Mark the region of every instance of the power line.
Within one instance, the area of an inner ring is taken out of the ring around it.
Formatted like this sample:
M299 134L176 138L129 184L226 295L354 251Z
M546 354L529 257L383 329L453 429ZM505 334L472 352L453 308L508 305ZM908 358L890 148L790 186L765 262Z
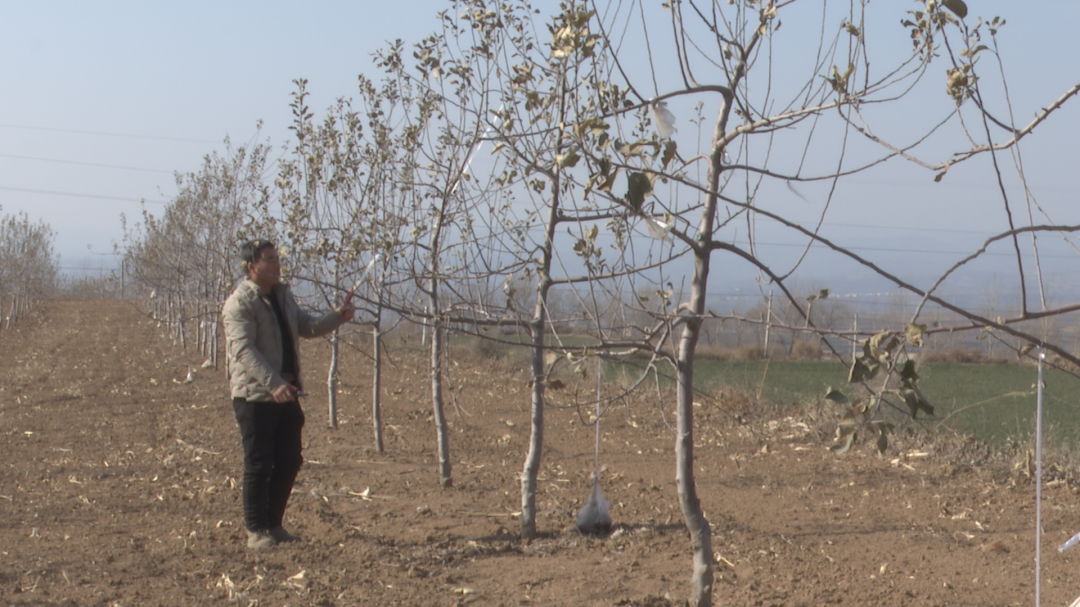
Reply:
M845 227L862 228L878 230L885 229L903 231L932 232L957 233L987 235L986 231L923 227L906 227L900 226L878 225L859 224L831 222L826 221L821 224L824 227ZM804 222L798 224L805 229L813 231L817 225L808 225Z
M16 125L10 124L0 124L0 127L57 132L91 135L128 138L143 139L197 143L220 144L220 141L215 141L161 136L113 133L47 127Z
M851 251L867 251L914 254L970 255L972 251L953 251L922 249L907 249L875 247L854 246L845 248ZM806 243L778 243L757 241L755 245L794 248L804 248ZM1041 253L1040 257L1047 258L1075 259L1076 255L1067 255L1047 253ZM985 251L982 256L994 256L1013 257L1016 253L1010 252L997 252ZM811 245L811 249L830 250L827 246L816 242ZM1025 260L1029 258L1028 254L1024 256Z
M161 201L123 197L76 193L52 191L35 189L0 186L0 190L30 193L56 195L83 198L89 198L120 201L156 204L168 204L168 201Z
M908 180L860 179L849 179L842 180L844 184L896 186L943 189L986 190L999 190L1000 186L992 184L956 182L945 180L941 182ZM1064 186L1036 186L1029 189L1034 193L1052 192L1061 193L1072 193L1077 192L1079 188ZM1012 183L1004 186L1009 190L1024 190L1024 183Z
M102 164L74 161L26 156L7 154L0 154L0 157L58 163L97 167L129 170L173 174L173 171L154 169L131 167L115 165Z

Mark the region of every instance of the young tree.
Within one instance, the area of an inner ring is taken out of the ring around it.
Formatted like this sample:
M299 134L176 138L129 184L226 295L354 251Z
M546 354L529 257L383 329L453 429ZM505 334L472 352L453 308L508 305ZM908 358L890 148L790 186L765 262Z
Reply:
M332 305L343 299L342 284L355 269L364 254L372 254L364 232L370 221L373 203L367 183L371 177L370 148L365 140L363 116L351 107L351 100L341 98L328 111L321 123L315 123L307 105L307 80L293 81L297 88L291 106L295 122L290 128L295 136L290 156L279 163L279 175L276 181L279 197L274 201L280 208L279 224L272 228L282 235L281 249L285 252L290 275L303 281L313 289L313 293L302 293ZM337 383L340 360L341 328L330 335L331 355L327 376L328 422L332 428L338 425Z
M4 260L0 267L0 320L3 328L9 328L18 321L20 315L33 309L39 300L52 294L56 288L59 260L54 251L55 234L43 220L33 224L25 212L12 215L3 215L0 206L0 257ZM8 312L3 312L6 299Z
M473 230L473 221L483 213L481 205L491 201L490 192L469 172L473 157L481 143L485 125L475 117L485 112L470 113L460 101L466 90L459 83L468 75L456 65L446 65L447 77L441 78L444 67L440 60L441 37L433 34L417 44L414 51L420 76L412 77L406 70L403 45L398 41L379 54L376 64L387 72L390 96L405 106L398 127L406 152L399 160L397 191L400 197L399 216L407 220L398 224L408 229L411 254L397 256L402 277L411 280L423 299L423 308L403 298L396 300L397 312L421 321L429 331L429 374L433 415L436 427L440 482L445 488L452 485L448 422L445 413L444 390L447 331L455 318L455 299L460 302L468 284L483 280L491 274L486 263L475 258L482 253Z
M279 197L269 201L264 213L269 217L275 204L280 215L263 229L281 234L290 259L290 273L312 287L316 296L329 303L341 298L344 285L354 282L356 300L371 304L374 372L372 411L376 448L383 451L380 409L381 339L384 307L391 304L402 279L392 275L410 245L408 226L413 213L410 199L398 185L409 180L415 165L414 157L420 140L411 122L424 113L421 103L391 75L378 85L361 75L355 109L353 99L339 99L327 112L322 122L316 125L307 104L307 81L297 79L293 105L295 140L290 157L282 161L277 182ZM328 373L329 417L331 427L337 424L337 381L341 340L339 330L331 336L331 361ZM371 296L366 278L379 285Z
M604 342L592 352L607 352L616 345L609 341L605 309L621 290L634 291L630 278L641 269L644 258L625 249L628 212L620 201L588 194L593 189L610 189L610 184L586 182L589 173L579 147L583 134L599 126L590 118L620 102L620 93L604 88L595 48L598 38L589 28L593 15L583 2L563 2L547 27L549 38L536 35L536 11L526 2L495 3L484 0L459 0L443 18L443 31L427 40L417 52L424 75L442 73L440 94L451 110L474 118L454 138L460 142L479 135L492 142L493 157L485 159L484 172L506 198L492 198L494 190L487 190L486 212L473 217L463 235L486 246L468 266L480 269L465 280L458 275L456 283L487 284L500 277L502 301L495 302L490 289L482 290L455 317L474 325L509 324L528 330L531 373L531 409L530 444L521 477L522 495L521 534L526 540L536 535L536 484L543 452L545 395L561 347L551 329L561 322L552 316L549 294L555 285L582 286L589 294L579 296L578 308L591 320L591 328ZM617 255L610 259L599 239L601 226L607 224L615 236ZM532 283L530 301L523 304L518 298L519 279ZM648 337L643 335L631 345L648 346ZM559 247L563 227L567 230L566 246Z
M129 226L125 217L121 216L124 232L124 267L143 289L155 293L150 306L165 313L165 322L171 335L186 347L186 323L193 318L199 328L197 344L203 348L213 364L217 364L217 330L220 307L241 274L236 252L245 225L259 201L267 195L262 175L266 162L267 146L259 142L234 149L228 145L225 155L211 154L205 157L202 168L197 172L177 176L178 194L158 217L144 208L141 222ZM164 310L158 309L165 302Z
M854 173L890 160L909 160L938 172L939 179L951 165L1013 146L1079 89L1074 87L1022 129L1004 125L1010 134L1006 143L973 143L945 163L919 160L917 147L949 121L962 125L963 109L987 127L995 122L980 95L976 59L988 50L979 37L999 26L997 20L970 27L964 20L966 7L961 0L927 1L909 14L898 13L907 30L871 31L869 13L897 9L857 2L840 9L789 2L738 0L726 3L668 2L662 22L645 8L613 2L598 10L603 52L611 53L617 69L611 78L632 102L628 107L596 116L623 138L621 120L652 121L658 134L613 146L607 129L581 146L593 157L594 183L626 183L625 205L639 212L645 199L672 218L670 233L693 259L689 293L671 319L682 331L671 355L677 375L676 474L680 501L693 548L692 605L712 604L712 536L695 488L693 403L695 351L704 323L711 315L706 306L714 253L721 252L756 267L765 280L774 282L804 319L804 328L816 327L804 301L800 302L783 283L800 264L769 258L756 247L756 224L763 217L784 227L808 246L816 242L870 269L904 289L974 321L1016 334L1020 331L944 302L933 293L937 285L922 290L850 250L791 220L768 194L793 183L822 181L833 184ZM866 342L863 355L852 362L852 381L865 382L879 372L896 371L901 388L878 389L873 405L859 404L869 424L892 393L914 413L931 408L917 389L913 366L895 364L905 343L919 345L924 331L917 310L906 327L889 330ZM891 134L899 143L876 133L874 118L926 115L927 109L914 93L919 84L941 85L925 77L939 52L948 64L947 97L942 98L941 119ZM717 108L706 145L685 151L689 138L675 135L673 107L686 107L688 99ZM907 54L883 69L869 59L868 43L898 37L915 42ZM809 67L803 80L780 80L774 76L776 66ZM791 30L805 26L822 33L816 48L806 48L807 39ZM1052 228L1017 228L1010 214L1005 237ZM831 188L820 211L823 220L836 190ZM741 240L734 239L734 226L743 227ZM872 426L883 437L886 426Z

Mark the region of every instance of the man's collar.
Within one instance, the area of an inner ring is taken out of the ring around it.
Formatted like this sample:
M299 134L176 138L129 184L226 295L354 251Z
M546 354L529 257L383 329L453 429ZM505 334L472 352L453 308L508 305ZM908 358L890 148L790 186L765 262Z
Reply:
M254 281L248 278L244 281L248 286L248 288L253 289L257 294L265 296L274 293L279 293L288 289L288 283L283 280L278 282L272 287L270 292L265 291Z

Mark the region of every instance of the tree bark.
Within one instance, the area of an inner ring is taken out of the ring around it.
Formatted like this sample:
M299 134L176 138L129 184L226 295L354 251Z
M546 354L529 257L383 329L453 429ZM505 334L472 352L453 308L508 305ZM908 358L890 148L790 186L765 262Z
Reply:
M212 323L211 332L212 332L210 349L212 365L215 370L218 368L219 336L219 325L221 321L220 316L214 313Z
M328 423L331 428L338 428L338 422L337 379L338 375L340 348L340 327L333 331L330 338L331 350L331 357L327 376L328 404Z
M440 321L435 321L431 334L430 360L431 368L430 372L434 421L436 426L440 482L443 488L452 487L451 464L450 459L448 434L442 388L441 362L443 354L445 335L445 330Z
M677 399L676 478L680 504L690 537L693 554L692 595L691 604L700 607L710 607L713 581L712 561L713 557L710 525L701 508L694 476L693 425L693 375L694 353L701 324L700 318L686 321L680 341L677 359ZM700 265L700 259L694 265Z
M690 537L693 554L693 567L690 604L696 607L710 607L712 603L713 573L712 565L713 559L710 524L704 515L696 489L694 474L693 428L693 371L696 349L704 317L717 208L719 200L719 186L724 150L723 137L731 104L731 95L726 95L715 127L709 167L708 190L694 247L694 265L690 298L685 307L687 313L681 317L683 328L676 355L677 404L676 477L680 504Z
M187 347L187 343L185 331L186 302L182 294L178 298L177 332L180 343L182 349L186 351Z
M522 487L521 536L525 541L536 537L536 489L543 448L545 403L544 396L546 377L544 362L547 315L547 299L551 284L550 276L553 256L554 233L558 220L560 201L558 173L552 178L552 197L545 224L544 243L538 276L537 293L531 328L531 367L532 373L530 442L521 479Z
M375 321L372 330L373 379L372 384L372 418L375 447L378 453L384 453L383 429L381 415L381 310L382 296L380 290L379 301L380 305L377 310Z
M529 447L521 479L522 489L521 536L523 540L530 540L536 537L536 488L543 447L544 421L544 340L544 313L542 309L541 293L546 291L545 287L538 290L537 312L532 324L531 368L532 372L531 407L531 429Z

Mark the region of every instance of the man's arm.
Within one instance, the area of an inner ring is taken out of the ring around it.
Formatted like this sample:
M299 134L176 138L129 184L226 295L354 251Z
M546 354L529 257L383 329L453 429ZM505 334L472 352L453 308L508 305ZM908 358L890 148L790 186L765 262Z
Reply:
M306 338L313 338L328 334L352 318L352 308L351 304L344 306L342 310L333 310L321 316L317 316L299 307L291 293L287 296L291 299L291 303L297 312L297 331L300 336Z

